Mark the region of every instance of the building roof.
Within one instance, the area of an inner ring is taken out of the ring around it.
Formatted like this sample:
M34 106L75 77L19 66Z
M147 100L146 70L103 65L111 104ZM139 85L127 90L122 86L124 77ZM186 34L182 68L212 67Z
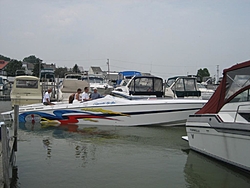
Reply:
M92 69L93 72L97 72L102 73L102 69L100 67L96 67L92 66L89 68Z
M10 62L8 61L0 60L0 70L4 69L4 67Z

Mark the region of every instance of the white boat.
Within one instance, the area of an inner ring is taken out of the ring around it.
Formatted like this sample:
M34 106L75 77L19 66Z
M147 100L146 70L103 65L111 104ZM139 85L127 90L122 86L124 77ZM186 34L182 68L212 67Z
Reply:
M188 76L177 76L173 77L169 77L165 85L164 96L168 98L196 98L203 99L200 91L197 85L197 79L196 77Z
M22 106L19 109L19 122L23 123L28 122L47 124L71 124L94 125L103 125L126 126L152 125L159 124L170 124L168 125L184 124L189 114L193 113L202 107L207 102L202 100L174 99L159 99L149 100L145 99L137 100L131 100L108 95L103 98L81 103L77 103L69 104L61 102L57 102L56 105L50 105L46 106L41 104L42 103L32 105ZM4 120L10 117L13 119L14 111L9 111L1 114Z
M8 89L9 85L8 87L9 82L6 76L0 76L0 91L4 91L4 90Z
M58 101L66 101L66 103L69 99L69 96L74 93L76 93L77 89L79 88L83 90L84 90L85 87L89 87L89 84L85 81L83 81L78 79L68 78L66 76L58 88Z
M44 124L54 124L58 125L63 124L103 125L128 126L153 125L159 124L170 125L183 125L185 122L189 114L192 114L202 107L207 101L198 99L166 99L162 97L163 93L163 80L156 77L138 77L131 83L133 87L130 91L130 95L123 92L117 92L111 93L115 96L108 95L102 98L86 102L69 104L64 102L59 102L51 106L50 105L46 106L41 104L29 105L20 107L19 112L19 121L23 123L28 122L36 122ZM13 119L13 111L2 113L3 119ZM150 87L150 92L146 89Z
M206 100L210 99L213 94L214 94L214 90L213 89L209 89L204 85L201 83L197 83L198 88L201 92L201 98Z
M39 78L38 78L34 76L16 76L12 88L10 95L11 99L11 102L12 106L17 105L21 105L19 106L25 105L39 103L43 102L42 101L42 87L41 89Z
M89 83L90 91L93 91L93 88L97 88L99 94L100 93L102 95L110 94L110 92L114 89L113 86L109 85L107 80L105 80L103 76L99 75L87 75L89 76L84 76L83 75L82 80L87 82Z
M244 169L250 171L250 91L250 60L233 66L230 68L224 70L223 74L223 78L220 84L214 94L205 106L194 114L190 115L186 123L186 129L190 148L194 150Z
M151 84L143 85L136 79L134 79L134 83L132 83L134 90L130 89L130 95L123 92L117 92L111 93L115 96L107 95L102 98L86 102L69 104L64 102L59 102L55 105L47 106L40 104L29 105L20 107L19 112L19 121L23 123L28 122L36 122L44 124L54 124L52 125L69 124L96 125L132 126L160 125L159 124L170 126L184 124L189 114L192 114L202 107L208 100L192 99L168 99L162 98L163 83L162 79L157 79L157 77L147 77L152 79ZM13 119L14 112L12 111L2 113L3 119ZM146 86L151 87L151 91L146 91ZM145 81L145 79L140 78L141 81ZM144 91L140 89L144 87ZM138 84L141 87L137 87Z
M131 77L133 78L128 79L124 79L122 80L120 85L115 88L113 92L112 90L112 95L117 96L121 95L122 96L126 98L132 99L149 98L157 98L155 97L162 98L163 96L163 82L162 78L150 75L144 75L146 76L139 75L135 75Z

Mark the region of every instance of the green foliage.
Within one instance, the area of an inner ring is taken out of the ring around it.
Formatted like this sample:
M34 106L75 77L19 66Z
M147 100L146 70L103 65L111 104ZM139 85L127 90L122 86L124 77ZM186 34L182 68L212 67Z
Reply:
M11 59L2 55L0 55L0 60L8 61L12 60Z
M39 70L44 68L41 62L41 66L40 68L40 63L35 63L33 71L33 76L40 77L40 71L42 70Z
M7 76L15 76L16 72L16 70L18 70L22 69L22 62L20 61L14 60L14 59L12 60L6 65L5 70L7 72Z
M62 68L64 67L59 67L55 69L55 77L64 78L66 72L67 74L68 71L66 67Z
M80 73L81 72L77 64L75 64L72 71L75 73Z
M199 69L197 72L197 77L199 77L202 82L204 77L209 77L210 75L210 74L207 68L203 68L205 69Z
M23 60L23 62L27 62L35 64L36 63L40 63L44 60L42 60L33 55L28 56L30 57L25 57Z
M40 72L43 67L42 62L44 60L42 60L38 58L34 55L30 55L29 57L25 57L23 60L23 62L33 63L34 64L33 75L34 76L38 77L40 76Z

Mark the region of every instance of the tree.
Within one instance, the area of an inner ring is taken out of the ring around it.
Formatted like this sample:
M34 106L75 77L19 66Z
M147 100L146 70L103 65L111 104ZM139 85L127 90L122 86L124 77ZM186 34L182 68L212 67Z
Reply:
M42 62L40 67L40 63L35 63L33 71L33 76L40 77L40 74L41 70L39 69L43 69L43 67Z
M77 64L75 64L72 71L75 73L80 73L81 72Z
M33 75L34 76L38 77L40 76L40 72L42 68L43 68L42 63L43 60L40 59L33 55L28 56L30 57L25 57L23 60L23 62L26 62L34 64Z
M203 68L205 69L199 69L197 72L197 77L199 77L201 82L202 82L204 77L209 77L210 75L210 74L207 68Z
M19 70L23 69L22 66L22 62L17 60L11 59L13 60L9 60L11 61L6 65L5 70L7 72L7 76L14 76L16 75L16 71Z
M28 56L30 57L25 57L23 60L23 62L27 62L35 64L36 63L40 63L44 60L42 60L33 55Z
M12 60L11 59L2 55L0 55L0 60L8 61Z
M64 78L66 72L67 74L68 70L67 67L62 68L64 67L59 67L55 69L55 77Z

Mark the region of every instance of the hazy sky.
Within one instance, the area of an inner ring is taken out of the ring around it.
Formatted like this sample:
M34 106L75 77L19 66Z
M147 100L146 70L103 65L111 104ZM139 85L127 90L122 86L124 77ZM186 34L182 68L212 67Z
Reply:
M20 60L33 54L47 63L54 63L60 67L72 67L76 64L88 70L90 66L100 66L103 70L107 70L107 58L110 62L110 69L118 71L125 70L134 70L151 73L164 78L177 75L196 74L198 69L207 67L212 76L216 74L217 64L221 73L223 69L250 59L250 0L150 0L23 0L0 0L0 54L15 59Z

